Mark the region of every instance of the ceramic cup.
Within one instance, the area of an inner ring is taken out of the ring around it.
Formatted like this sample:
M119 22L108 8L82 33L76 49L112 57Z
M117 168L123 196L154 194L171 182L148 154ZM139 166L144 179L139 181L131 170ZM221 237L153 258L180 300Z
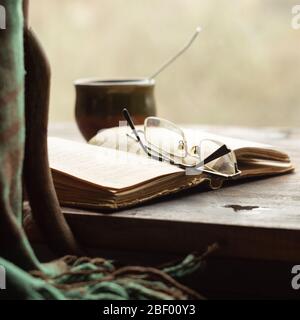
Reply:
M90 140L100 129L108 128L118 126L120 121L124 121L122 114L122 110L125 106L129 111L133 119L135 124L143 124L146 117L156 115L156 109L154 93L155 81L147 79L102 80L91 79L81 79L75 81L76 95L76 100L75 115L77 124L82 134L86 140Z

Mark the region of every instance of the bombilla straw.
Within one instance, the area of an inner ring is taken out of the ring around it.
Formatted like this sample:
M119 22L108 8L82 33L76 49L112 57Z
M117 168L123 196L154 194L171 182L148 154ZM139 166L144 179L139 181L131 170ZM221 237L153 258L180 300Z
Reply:
M147 78L150 80L154 79L156 77L171 64L187 50L192 44L202 30L202 29L199 25L191 38L187 43L178 53L173 56L167 61L154 73L149 77Z

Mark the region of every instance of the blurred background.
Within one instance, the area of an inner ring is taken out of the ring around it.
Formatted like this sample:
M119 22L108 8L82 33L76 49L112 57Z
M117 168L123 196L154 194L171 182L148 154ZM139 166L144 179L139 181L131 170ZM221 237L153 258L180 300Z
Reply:
M95 77L103 79L142 77L150 75L168 58L184 45L199 24L205 29L187 53L157 78L156 89L156 96L158 115L179 123L189 123L243 125L298 126L300 118L300 30L296 30L291 27L292 14L291 9L297 3L287 0L231 0L50 0L31 0L30 16L32 25L47 52L52 68L52 83L50 121L70 121L74 119L75 92L73 86L73 81L78 78Z

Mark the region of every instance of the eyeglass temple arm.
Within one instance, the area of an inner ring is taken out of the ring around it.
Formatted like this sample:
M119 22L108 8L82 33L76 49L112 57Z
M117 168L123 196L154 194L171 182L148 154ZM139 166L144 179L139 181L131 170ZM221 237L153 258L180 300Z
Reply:
M137 140L141 146L144 151L145 152L149 155L150 155L147 149L143 143L136 129L132 119L130 115L128 110L125 107L122 111L122 113L125 119L128 123L134 134Z
M211 154L197 165L196 167L199 167L204 165L210 162L227 154L231 152L231 150L227 148L228 147L224 144L214 152Z
M128 123L132 130L137 140L146 154L151 157L159 161L161 161L168 160L161 154L153 150L149 149L149 147L145 146L142 141L136 129L132 119L127 109L125 107L122 111L123 115L125 119ZM153 154L155 153L156 155Z

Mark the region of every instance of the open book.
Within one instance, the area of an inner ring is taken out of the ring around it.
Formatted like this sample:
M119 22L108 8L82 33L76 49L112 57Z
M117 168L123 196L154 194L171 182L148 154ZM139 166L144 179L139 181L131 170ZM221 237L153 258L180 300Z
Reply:
M208 175L203 173L198 175L186 175L185 170L165 162L161 162L147 157L138 144L132 139L125 139L127 128L120 128L104 129L88 143L75 142L57 138L48 138L50 166L52 170L55 187L61 204L74 207L113 210L136 205L158 197L178 192L184 189L191 188L206 182L212 188L218 188L222 186L222 180L212 178ZM268 175L273 175L292 171L293 167L287 154L269 145L265 145L253 142L214 135L198 130L186 129L185 133L189 144L197 144L202 139L211 139L220 141L235 151L239 169L241 173L238 179Z

